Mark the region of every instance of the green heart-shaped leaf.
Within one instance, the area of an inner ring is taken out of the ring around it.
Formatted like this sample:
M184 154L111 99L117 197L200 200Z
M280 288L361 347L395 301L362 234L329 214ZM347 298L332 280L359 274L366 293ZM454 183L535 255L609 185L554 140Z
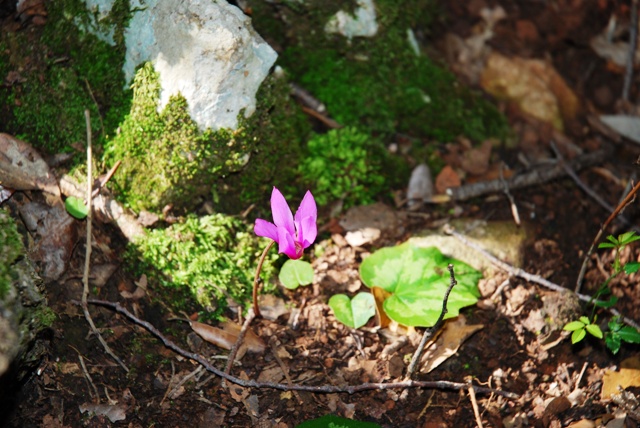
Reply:
M383 309L391 319L403 325L429 327L434 325L442 310L444 294L450 283L450 277L447 267L449 263L453 264L457 284L453 289L449 297L445 319L457 316L461 308L475 304L479 296L477 284L482 274L465 263L444 255L435 247L417 247L409 243L405 243L398 246L385 248L379 250L364 260L360 267L360 276L367 287L377 286L393 294L383 303Z
M69 196L65 201L65 207L68 213L74 217L81 220L87 217L88 213L88 208L82 199L74 196Z
M301 285L310 285L313 281L314 275L314 271L310 263L300 260L294 260L290 259L285 262L280 271L279 275L279 279L285 287L292 290L297 288Z
M375 301L372 293L360 292L352 300L346 294L338 294L331 297L328 303L337 319L344 324L352 328L359 328L366 324L369 319L375 315Z

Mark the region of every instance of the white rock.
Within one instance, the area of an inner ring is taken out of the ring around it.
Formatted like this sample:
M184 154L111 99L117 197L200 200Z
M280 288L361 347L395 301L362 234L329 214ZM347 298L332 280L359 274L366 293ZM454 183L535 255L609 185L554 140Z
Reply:
M201 129L237 128L237 117L243 108L245 117L249 117L255 110L255 94L277 58L277 54L254 30L249 19L241 10L225 1L199 0L147 0L142 4L133 0L131 6L135 12L125 33L126 53L123 69L127 82L131 82L137 66L149 60L160 75L161 88L160 110L165 107L171 95L180 93L187 99L190 114ZM110 11L114 0L85 0L87 7L102 14Z
M407 191L408 207L411 209L418 206L423 202L429 202L433 194L433 184L429 167L425 164L420 164L413 169L409 182Z
M376 12L373 0L357 0L357 7L353 14L341 10L331 17L325 26L325 32L330 34L335 33L340 34L346 37L350 40L354 37L372 37L376 35L378 30L378 24L376 20Z
M617 115L601 115L600 120L619 134L637 143L640 143L640 120L637 116Z

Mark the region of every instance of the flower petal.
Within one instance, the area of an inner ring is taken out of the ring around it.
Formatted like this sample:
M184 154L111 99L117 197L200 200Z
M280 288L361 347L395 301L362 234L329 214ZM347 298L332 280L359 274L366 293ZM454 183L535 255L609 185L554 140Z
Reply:
M295 215L295 223L298 235L297 234L298 242L305 248L309 247L315 240L317 236L317 208L315 200L310 191L307 191Z
M271 204L273 220L278 229L283 228L293 237L295 235L295 231L292 213L282 193L274 186L271 197Z
M295 221L300 222L306 217L312 217L314 220L317 219L317 209L315 200L312 195L310 191L307 191L295 215Z
M298 253L294 239L292 235L288 233L286 229L282 228L278 228L278 237L279 249L279 253L283 253L292 259L296 259L301 258L302 252Z
M316 218L308 217L302 219L301 223L298 223L301 231L299 235L302 245L305 249L311 245L315 240L317 236L317 227Z
M278 242L278 231L276 226L272 223L262 219L256 219L254 227L254 232L257 236L266 237Z

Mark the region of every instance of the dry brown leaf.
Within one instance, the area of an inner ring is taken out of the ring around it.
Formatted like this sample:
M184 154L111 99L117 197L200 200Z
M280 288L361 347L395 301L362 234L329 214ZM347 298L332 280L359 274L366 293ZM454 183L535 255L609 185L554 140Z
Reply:
M446 321L445 325L439 337L435 342L431 342L425 349L423 357L421 359L421 372L426 373L430 372L456 353L462 343L474 333L484 327L483 325L466 325L466 319L462 314L457 317Z
M276 365L265 369L261 371L258 377L258 382L270 382L277 383L283 380L285 376L280 366Z
M461 165L462 169L470 174L477 175L482 175L488 170L490 157L493 144L493 140L485 140L479 147L470 149L470 150L464 152L462 156Z
M36 150L27 143L4 133L0 133L0 183L5 187L17 190L41 190L54 195L60 198L60 191L56 179L50 171L49 167Z
M632 357L625 360L621 363L620 371L608 370L603 377L603 383L601 395L602 400L611 399L612 394L619 394L618 386L624 389L631 386L638 387L640 386L640 357Z
M577 421L572 423L567 426L567 428L595 428L596 424L593 420L583 419L584 420Z
M249 352L261 353L265 351L266 347L265 343L250 329L248 329L245 336L244 340L244 344L246 345ZM240 332L242 327L236 323L229 321L227 321L221 324L224 331L233 334L237 337Z
M496 97L516 103L521 110L532 116L549 123L559 130L564 129L564 122L574 120L580 110L579 100L563 79L549 63L540 60L517 58L509 58L494 51L489 57L480 82L484 90Z
M206 324L194 321L190 321L190 325L192 330L208 342L224 349L230 350L236 342L237 337L238 336L215 327L213 327Z
M370 288L376 304L376 316L377 324L383 329L388 327L391 321L391 320L384 311L383 306L384 301L393 294L379 287L374 286Z
M277 297L272 294L263 294L258 296L258 301L261 313L264 318L273 321L277 320L282 315L290 313L290 310L287 306L282 298Z
M453 188L461 186L461 179L457 172L450 166L446 165L440 172L436 178L435 184L436 192L439 194L444 194L448 188Z

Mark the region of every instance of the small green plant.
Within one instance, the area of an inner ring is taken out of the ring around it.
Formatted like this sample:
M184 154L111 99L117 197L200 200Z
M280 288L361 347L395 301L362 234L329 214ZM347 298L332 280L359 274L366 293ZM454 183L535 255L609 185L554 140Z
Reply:
M594 318L593 322L589 320L589 318L585 316L581 316L578 320L570 322L566 325L565 324L564 330L573 332L571 338L573 344L582 341L586 336L587 332L593 336L599 339L603 339L603 333L599 326L596 323L597 318Z
M446 319L457 316L461 308L475 304L479 296L477 285L483 274L464 263L444 255L435 247L420 248L408 242L397 246L380 249L364 260L360 267L360 274L363 282L368 288L379 287L389 294L382 304L382 308L389 318L405 326L431 327L435 324L441 313L444 294L450 283L450 277L446 267L451 263L455 266L457 285L451 292L448 301Z
M68 213L75 218L81 220L87 217L88 213L88 208L83 199L74 196L70 196L65 199L65 207Z
M376 139L354 127L348 127L332 130L325 134L319 134L310 139L307 146L308 153L298 169L304 180L314 184L314 193L318 204L323 205L336 200L343 199L345 203L345 208L354 205L363 205L373 202L375 196L381 192L384 187L385 180L381 173L381 157L384 152L384 148Z
M215 214L199 218L189 216L184 222L175 224L166 229L152 231L132 244L128 251L129 264L137 270L155 278L164 286L176 289L188 288L197 302L210 311L213 316L220 316L227 305L227 297L244 304L250 301L253 276L261 250L259 241L251 232L250 226L238 219L220 214ZM265 265L264 271L266 280L274 274L273 262L278 258L274 254Z
M634 261L621 265L620 252L628 245L640 239L633 230L619 235L616 239L612 234L607 237L607 241L599 244L598 248L614 249L615 253L610 276L606 279L594 295L592 299L593 309L591 317L582 316L577 320L570 322L564 326L564 330L572 332L571 339L573 344L582 341L588 333L599 339L604 339L607 347L615 354L619 351L622 343L640 343L640 333L636 328L624 324L619 317L615 317L608 323L609 331L603 334L602 330L596 323L597 318L595 314L596 308L608 308L614 306L617 302L617 297L613 296L606 300L602 300L603 296L612 295L609 286L612 279L623 273L629 275L637 272L640 268L640 263Z
M295 428L380 428L380 425L369 422L363 422L344 418L333 415L325 415L323 417L307 421L300 424Z
M331 297L328 303L335 315L336 319L349 327L357 329L361 327L367 323L369 319L375 315L375 301L373 295L367 292L360 292L351 299L346 295L342 294L338 294Z
M640 343L640 332L632 326L625 325L620 321L619 317L614 317L608 324L609 330L605 337L605 345L615 354L618 352L623 342L635 344Z
M310 285L313 281L314 275L314 271L310 263L302 260L298 260L288 259L282 267L279 273L279 280L287 289L294 290L300 286Z

